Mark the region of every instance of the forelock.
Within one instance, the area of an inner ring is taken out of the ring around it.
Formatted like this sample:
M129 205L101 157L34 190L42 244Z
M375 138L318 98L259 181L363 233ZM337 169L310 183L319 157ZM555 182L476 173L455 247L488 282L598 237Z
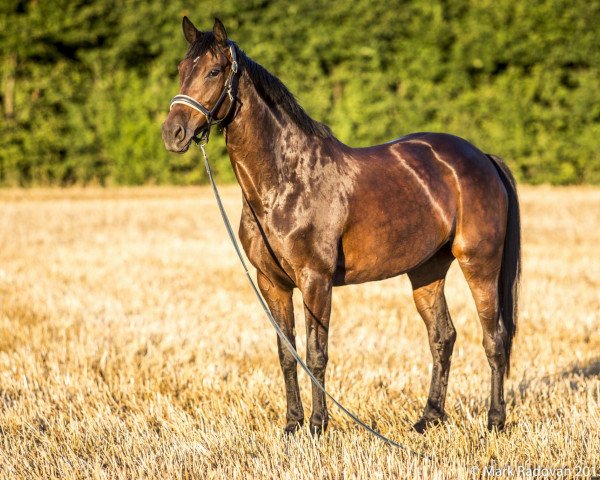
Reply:
M185 58L195 58L200 56L204 54L209 51L214 54L218 54L218 45L214 36L213 32L200 32L198 40L193 44L189 48Z

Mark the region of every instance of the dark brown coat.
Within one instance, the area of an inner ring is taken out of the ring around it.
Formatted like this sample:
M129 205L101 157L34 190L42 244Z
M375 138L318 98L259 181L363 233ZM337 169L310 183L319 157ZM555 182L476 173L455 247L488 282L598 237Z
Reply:
M427 327L434 362L429 398L423 416L414 426L419 432L442 419L452 351L456 335L447 308L443 290L446 273L453 260L457 258L473 294L483 329L483 344L492 370L492 388L488 427L502 428L506 417L502 382L509 365L509 357L516 326L516 290L518 281L520 239L518 201L513 177L501 160L483 153L467 141L444 133L415 133L386 144L365 148L350 148L336 139L327 127L309 118L283 84L235 46L241 68L236 81L236 103L225 123L226 142L232 166L243 193L243 210L239 233L244 250L258 272L258 285L273 314L294 344L293 288L299 288L303 295L307 328L307 365L324 384L332 286L375 281L407 273L413 285L415 303ZM209 107L218 99L231 66L227 36L221 23L216 20L213 32L200 32L185 18L183 30L191 48L180 66L181 92ZM184 105L175 105L163 125L163 139L168 150L185 152L193 138L207 126L205 116ZM286 431L295 431L304 419L294 358L279 344L279 355L285 380L288 406ZM329 420L324 395L313 388L313 409L310 421L312 431L320 432ZM224 117L230 105L226 101L219 114Z

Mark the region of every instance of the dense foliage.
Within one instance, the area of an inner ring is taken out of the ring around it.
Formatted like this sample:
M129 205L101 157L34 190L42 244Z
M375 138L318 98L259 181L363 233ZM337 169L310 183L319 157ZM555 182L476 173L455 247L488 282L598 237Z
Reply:
M329 124L340 139L356 147L387 141L409 132L426 130L451 132L471 140L482 149L505 157L520 180L535 183L600 183L600 35L600 3L577 0L481 0L385 1L381 0L319 1L222 0L218 2L170 0L0 0L1 121L0 126L0 185L99 183L103 184L196 183L204 180L196 152L181 156L165 152L159 129L171 97L177 92L177 64L187 48L179 26L185 13L202 29L211 28L214 14L223 19L231 37L252 57L282 79L314 118ZM222 178L232 178L221 139L214 136L209 148Z

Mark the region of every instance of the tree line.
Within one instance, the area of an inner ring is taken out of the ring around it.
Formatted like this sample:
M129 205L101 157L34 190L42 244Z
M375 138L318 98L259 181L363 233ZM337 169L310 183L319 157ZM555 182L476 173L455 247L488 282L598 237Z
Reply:
M188 15L200 29L211 29L215 14L223 20L230 35L248 55L282 79L313 118L329 124L339 139L353 146L365 146L388 141L414 131L443 131L465 137L485 151L504 157L521 182L565 184L600 183L600 35L600 3L577 0L433 0L277 1L269 0L173 1L144 0L0 0L0 185L139 184L194 184L206 181L197 154L173 155L163 149L160 128L172 96L178 91L177 64L187 49L181 31L181 16ZM221 180L233 179L223 143L215 134L208 148Z

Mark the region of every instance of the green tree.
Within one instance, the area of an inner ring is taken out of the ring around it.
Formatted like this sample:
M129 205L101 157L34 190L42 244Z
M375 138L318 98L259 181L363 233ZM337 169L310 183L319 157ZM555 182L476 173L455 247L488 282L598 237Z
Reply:
M179 22L186 13L201 27L209 28L215 15L222 17L232 38L252 57L282 79L314 117L329 124L342 141L358 147L383 142L416 130L447 131L467 138L486 151L504 156L522 182L539 183L600 183L600 37L596 32L600 19L600 3L577 0L537 0L532 2L475 0L391 1L376 0L336 1L230 0L193 2L146 0L1 0L0 5L0 185L200 183L206 180L195 155L176 156L163 150L160 129L170 99L177 91L176 65L186 51ZM220 179L233 179L223 142L213 141L208 145Z

